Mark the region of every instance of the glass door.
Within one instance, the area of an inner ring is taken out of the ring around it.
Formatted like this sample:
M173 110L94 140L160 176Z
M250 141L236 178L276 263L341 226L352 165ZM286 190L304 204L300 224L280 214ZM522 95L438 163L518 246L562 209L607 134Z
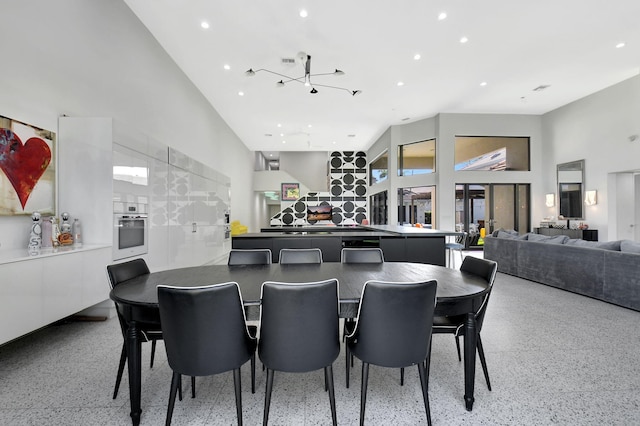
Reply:
M456 230L469 232L467 243L468 248L482 248L484 241L484 236L498 229L514 229L523 233L528 231L530 222L529 184L457 184L456 189Z

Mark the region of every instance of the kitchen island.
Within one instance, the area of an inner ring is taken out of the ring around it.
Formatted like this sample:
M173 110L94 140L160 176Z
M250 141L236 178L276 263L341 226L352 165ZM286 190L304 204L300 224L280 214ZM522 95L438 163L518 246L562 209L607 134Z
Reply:
M446 266L445 245L445 237L458 235L458 232L401 226L385 225L345 226L318 225L314 226L296 226L263 228L260 233L248 233L232 237L232 249L246 249L267 248L271 250L274 263L278 262L280 248L321 248L324 262L340 262L340 255L342 248L349 247L353 248L362 247L378 247L383 250L385 261L400 262L417 262Z

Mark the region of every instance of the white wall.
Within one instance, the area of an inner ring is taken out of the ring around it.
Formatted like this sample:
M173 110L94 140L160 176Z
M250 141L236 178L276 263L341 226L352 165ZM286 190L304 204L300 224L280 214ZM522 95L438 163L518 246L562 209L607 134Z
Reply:
M11 59L0 68L0 115L12 118L57 132L57 120L60 115L91 117L110 117L183 152L231 178L232 195L231 206L232 218L249 225L253 212L252 183L253 155L202 96L125 4L121 1L47 0L2 2L2 14L3 56ZM26 247L30 220L26 217L0 217L0 248Z
M327 163L329 160L329 152L280 152L280 170L285 171L292 176L296 178L293 182L299 182L313 192L320 192L329 190L327 182Z
M609 187L608 182L615 183L616 179L608 179L609 174L636 170L640 170L640 137L633 142L628 139L633 135L640 135L640 76L636 76L548 113L542 116L545 164L542 169L551 182L555 182L555 164L585 159L585 190L598 190L598 203L595 207L585 206L585 221L593 229L598 229L600 241L614 240L623 237L618 234L616 225L609 229L609 224L616 220L616 202L609 202L610 191L616 191L618 197L631 197L634 192L628 192L628 186L622 185L618 191L615 185ZM549 192L553 192L554 186L549 186Z

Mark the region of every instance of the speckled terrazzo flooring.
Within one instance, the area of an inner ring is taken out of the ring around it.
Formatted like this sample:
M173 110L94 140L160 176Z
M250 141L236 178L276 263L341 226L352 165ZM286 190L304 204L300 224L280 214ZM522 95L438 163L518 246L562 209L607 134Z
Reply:
M433 423L439 425L640 425L640 313L498 273L482 334L493 390L487 390L479 363L476 378L476 401L472 412L465 411L463 397L463 366L457 359L453 337L445 335L434 336L429 390ZM102 322L67 322L52 326L0 347L0 425L130 425L128 385L126 373L117 400L111 398L122 341L117 318ZM405 387L399 387L399 371L372 367L370 373L366 420L369 425L409 425L426 424L416 369L407 370ZM276 373L270 420L271 425L325 425L331 423L328 399L321 371L305 374ZM197 398L191 399L188 379L184 381L186 399L176 403L173 425L236 425L232 374L197 379ZM159 341L154 369L148 369L150 345L143 344L142 407L142 425L164 425L171 374L162 345ZM361 370L358 363L352 373L350 390L344 386L344 361L342 353L334 365L338 422L342 425L358 425ZM249 364L242 368L244 425L259 425L262 421L265 375L258 367L256 395L250 392Z

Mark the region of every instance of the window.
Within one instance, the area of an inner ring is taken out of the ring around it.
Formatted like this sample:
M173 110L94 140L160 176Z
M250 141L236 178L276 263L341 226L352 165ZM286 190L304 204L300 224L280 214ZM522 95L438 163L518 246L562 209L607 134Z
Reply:
M457 136L455 140L455 171L530 171L530 160L529 137L463 137Z
M413 225L420 224L424 227L431 228L435 228L434 224L435 216L434 212L435 198L435 186L424 186L420 187L398 188L398 223L401 224L409 223Z
M388 220L387 211L387 191L383 191L381 192L370 196L370 205L371 209L370 213L371 217L371 224L378 225L386 225Z
M398 146L398 176L408 176L431 173L435 173L435 139L434 139Z
M375 185L373 184L379 183L387 179L388 175L388 152L386 151L370 163L370 185Z

